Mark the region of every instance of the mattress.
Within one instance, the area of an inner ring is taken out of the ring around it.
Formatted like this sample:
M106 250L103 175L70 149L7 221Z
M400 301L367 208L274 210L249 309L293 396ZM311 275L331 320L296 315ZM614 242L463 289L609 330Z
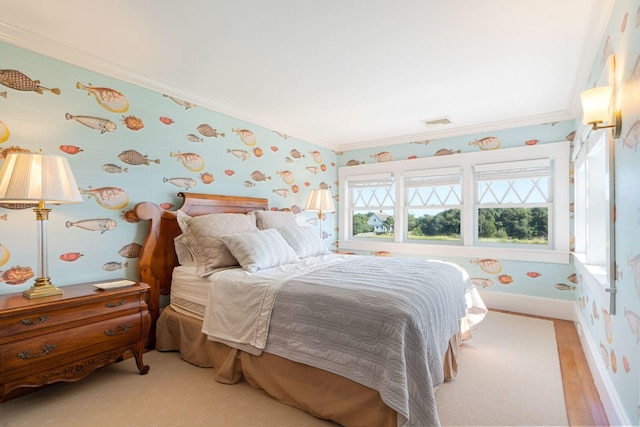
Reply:
M173 270L170 303L171 308L177 312L202 320L204 316L205 310L209 295L209 289L211 282L209 278L202 278L196 274L196 266L178 266Z

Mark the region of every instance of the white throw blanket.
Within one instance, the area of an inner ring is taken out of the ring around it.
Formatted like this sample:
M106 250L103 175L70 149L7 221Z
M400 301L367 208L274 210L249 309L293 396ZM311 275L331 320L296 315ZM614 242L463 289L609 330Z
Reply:
M321 268L347 261L346 256L324 255L325 256L312 257L296 263L250 273L240 268L219 270L210 276L211 288L203 322L202 332L207 335L209 340L221 342L255 355L260 355L266 344L272 310L277 292L286 281Z

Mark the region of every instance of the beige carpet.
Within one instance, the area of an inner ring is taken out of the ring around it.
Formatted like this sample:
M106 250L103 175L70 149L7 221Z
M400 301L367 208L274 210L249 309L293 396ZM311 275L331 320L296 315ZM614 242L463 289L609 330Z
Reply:
M568 426L554 325L551 321L493 312L489 313L473 334L475 338L465 342L460 352L458 377L454 381L440 385L435 393L442 425L459 426Z
M56 384L46 389L0 404L0 427L35 426L197 426L248 426L309 427L334 425L277 402L246 384L225 385L214 382L212 370L199 368L182 361L176 353L161 353L153 351L145 354L145 362L151 366L150 374L139 376L131 359L95 372L81 382ZM457 379L438 388L436 395L442 424L471 426L486 425L540 425L555 426L567 424L553 324L548 321L490 312L474 334L474 338L461 348L459 375Z

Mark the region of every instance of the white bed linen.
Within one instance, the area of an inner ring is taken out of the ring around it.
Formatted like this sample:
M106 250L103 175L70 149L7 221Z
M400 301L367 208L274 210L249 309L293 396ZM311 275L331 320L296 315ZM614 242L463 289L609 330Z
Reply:
M272 307L277 293L281 285L292 278L332 264L346 262L348 255L327 255L310 257L300 261L250 273L240 268L220 270L208 277L212 282L204 318L202 332L206 334L210 340L221 342L258 356L265 347ZM215 287L216 282L224 281L225 286Z
M201 277L197 275L197 266L178 266L173 270L170 301L170 305L175 311L201 320L204 318L205 310L209 296L209 290L211 283L210 279Z

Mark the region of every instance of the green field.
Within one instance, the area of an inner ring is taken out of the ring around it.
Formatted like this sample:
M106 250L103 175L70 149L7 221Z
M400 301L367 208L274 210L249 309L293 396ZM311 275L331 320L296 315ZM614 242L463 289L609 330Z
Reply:
M478 242L483 243L511 244L528 245L548 245L548 240L543 238L527 239L490 238L480 238ZM443 235L435 236L413 235L408 235L408 241L435 241L456 242L460 241L460 235ZM372 235L369 233L365 233L366 235L355 236L358 237L365 237L378 239L393 240L394 236L393 234L382 234Z

